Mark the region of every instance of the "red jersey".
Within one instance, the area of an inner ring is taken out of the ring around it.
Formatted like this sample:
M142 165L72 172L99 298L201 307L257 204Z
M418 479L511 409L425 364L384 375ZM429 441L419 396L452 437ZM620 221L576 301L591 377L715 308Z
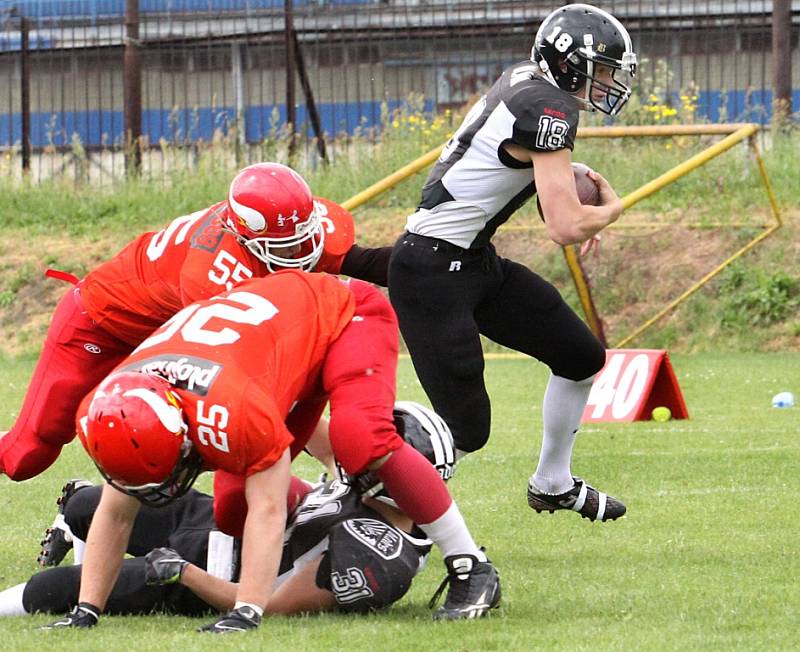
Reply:
M271 466L294 441L285 424L286 417L296 403L322 394L320 372L328 350L355 314L355 299L346 282L327 274L310 274L297 271L281 271L263 278L248 280L231 291L211 299L193 304L180 311L142 343L115 371L141 371L158 372L174 386L189 426L188 434L209 469L221 469L237 475L250 475ZM93 391L83 401L78 412L78 420L88 412Z
M183 307L198 300L209 298L232 288L236 283L252 277L263 277L269 273L265 264L257 258L230 233L222 228L227 203L223 201L203 210L177 218L161 231L145 233L129 244L112 259L90 272L81 283L81 298L88 315L104 329L125 342L136 345ZM354 243L354 224L351 214L332 201L315 198L325 230L324 252L313 271L339 273L344 257Z

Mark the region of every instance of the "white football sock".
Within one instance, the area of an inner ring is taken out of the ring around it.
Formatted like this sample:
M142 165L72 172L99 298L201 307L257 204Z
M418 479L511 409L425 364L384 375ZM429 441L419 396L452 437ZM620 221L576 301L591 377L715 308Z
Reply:
M586 405L594 376L581 381L574 381L555 375L551 375L545 394L543 404L543 423L544 429L539 462L531 481L540 492L551 494L563 493L574 485L570 468L572 452L583 412Z
M73 537L74 565L82 564L82 562L84 557L86 542L76 537Z
M0 592L0 617L5 616L14 616L27 615L28 613L23 606L23 593L26 583L22 583Z
M453 502L444 514L429 524L417 524L425 533L440 549L443 557L467 554L473 555L480 561L486 561L486 555L477 546L471 536L464 520L456 504Z

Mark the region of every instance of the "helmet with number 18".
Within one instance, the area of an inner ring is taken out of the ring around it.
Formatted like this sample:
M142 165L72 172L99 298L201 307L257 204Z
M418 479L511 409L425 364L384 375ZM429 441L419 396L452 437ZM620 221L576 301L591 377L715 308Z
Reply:
M312 270L323 254L325 233L310 188L300 175L290 168L277 163L259 163L247 167L237 174L230 185L225 225L254 256L266 264L269 270L290 269Z
M631 82L636 73L637 57L633 50L631 39L625 27L612 15L596 7L586 4L571 4L556 10L549 14L542 23L536 35L530 58L538 65L543 75L554 85L574 95L585 110L598 110L609 115L617 115L631 95Z

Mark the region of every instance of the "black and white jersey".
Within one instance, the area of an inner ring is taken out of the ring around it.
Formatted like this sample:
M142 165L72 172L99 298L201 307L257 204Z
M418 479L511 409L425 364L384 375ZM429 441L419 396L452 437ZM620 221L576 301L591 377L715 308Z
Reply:
M391 541L393 546L413 550L421 569L432 544L429 540L414 537L394 527L382 516L362 503L359 493L350 486L335 480L327 482L308 493L291 515L285 532L283 549L276 587L329 549L331 532L340 524L362 538L362 542L369 543L379 550L387 542ZM365 522L377 524L377 528L373 527L371 532L381 531L383 535L370 542L364 533L370 529L362 527ZM391 535L385 536L389 530Z
M489 91L472 108L457 131L447 144L423 187L421 202L416 212L407 219L406 231L424 236L442 239L463 248L479 248L487 245L497 228L535 193L531 164L517 161L503 150L503 145L513 143L533 151L554 151L566 148L573 149L579 120L577 102L573 96L552 84L537 73L539 67L529 60L507 68Z

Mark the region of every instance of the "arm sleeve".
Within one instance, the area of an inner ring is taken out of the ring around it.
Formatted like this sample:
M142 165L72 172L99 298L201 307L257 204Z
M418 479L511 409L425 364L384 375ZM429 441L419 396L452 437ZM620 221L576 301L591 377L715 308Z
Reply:
M341 266L340 272L345 275L372 283L383 287L387 286L389 260L393 247L365 248L354 244L345 256Z

